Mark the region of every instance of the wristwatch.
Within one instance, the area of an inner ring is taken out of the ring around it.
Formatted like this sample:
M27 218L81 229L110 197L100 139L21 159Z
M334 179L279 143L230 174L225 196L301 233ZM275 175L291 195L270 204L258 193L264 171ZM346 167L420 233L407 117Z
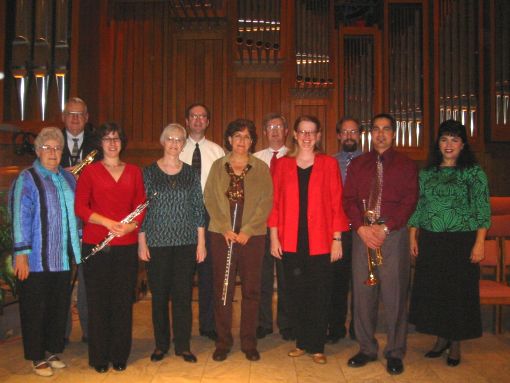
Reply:
M335 241L341 242L342 241L341 237L334 237L332 238L334 242Z
M390 231L386 225L382 225L383 227L383 229L387 237L390 233Z

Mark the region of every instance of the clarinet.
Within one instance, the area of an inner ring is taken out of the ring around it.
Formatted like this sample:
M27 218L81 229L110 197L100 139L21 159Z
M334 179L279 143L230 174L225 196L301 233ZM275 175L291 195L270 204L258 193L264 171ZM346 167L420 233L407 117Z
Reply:
M143 203L137 206L135 210L128 215L123 219L119 222L126 224L131 223L134 219L136 217L142 213L146 208L149 204L151 199L157 195L157 191ZM83 261L87 261L90 257L94 255L108 245L116 236L116 234L109 232L106 238L100 243L95 246L92 250L90 254L83 258Z

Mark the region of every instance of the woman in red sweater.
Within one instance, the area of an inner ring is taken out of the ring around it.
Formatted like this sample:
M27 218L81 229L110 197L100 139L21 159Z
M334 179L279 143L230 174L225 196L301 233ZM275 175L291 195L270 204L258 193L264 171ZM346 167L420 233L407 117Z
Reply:
M125 370L131 347L132 317L132 305L138 265L137 250L137 229L143 220L143 213L127 224L119 222L132 212L137 206L145 201L145 194L141 170L136 166L121 161L120 154L128 143L123 129L114 123L107 123L100 126L97 133L102 154L102 160L87 166L79 177L76 190L75 205L76 214L83 220L83 234L82 255L87 256L95 245L103 241L110 231L118 236L112 240L109 245L86 261L84 267L89 315L89 364L101 373L107 372L110 361L116 371Z
M320 140L320 122L315 116L300 116L294 124L294 148L289 155L276 161L273 176L274 197L272 210L268 222L271 240L271 254L275 257L283 260L289 300L291 317L294 322L296 341L296 348L288 353L290 357L297 357L309 352L316 363L323 364L327 362L324 352L327 324L327 306L330 294L330 263L342 258L341 233L349 228L342 206L342 187L338 164L334 158L321 153L319 144Z

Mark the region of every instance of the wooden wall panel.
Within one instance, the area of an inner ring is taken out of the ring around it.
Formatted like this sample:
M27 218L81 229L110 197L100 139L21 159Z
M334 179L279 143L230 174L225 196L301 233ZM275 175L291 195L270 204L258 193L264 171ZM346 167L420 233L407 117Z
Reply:
M133 149L145 148L150 149L159 148L159 133L165 123L166 109L169 102L164 96L169 93L163 90L167 86L165 71L169 70L167 66L167 29L165 24L167 20L164 4L156 3L149 4L118 4L114 6L108 29L111 35L110 61L111 65L104 75L110 79L112 86L104 90L108 95L104 97L106 105L102 114L104 119L118 122L126 129L130 142L129 147Z
M257 128L258 140L257 151L267 146L267 142L263 134L263 128L262 123L264 115L271 112L282 113L282 105L281 82L279 78L236 78L233 83L232 96L229 96L229 101L233 103L232 108L229 108L224 128L231 121L238 118L245 118L254 121ZM290 124L290 116L284 116L288 119Z

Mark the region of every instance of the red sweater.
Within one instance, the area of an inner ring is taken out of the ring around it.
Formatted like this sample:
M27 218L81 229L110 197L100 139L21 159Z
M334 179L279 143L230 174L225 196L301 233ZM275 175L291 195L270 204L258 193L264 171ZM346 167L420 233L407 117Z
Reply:
M108 230L104 226L90 223L89 218L94 212L116 221L120 221L133 211L137 206L145 201L145 193L141 169L134 165L127 164L117 183L100 161L86 166L78 180L75 199L75 213L84 222L83 235L83 243L95 245L103 241L108 234ZM122 237L115 238L109 243L113 245L128 245L137 243L138 229ZM145 211L134 219L141 225Z
M338 163L333 157L322 154L316 154L314 163L310 177L308 193L308 212L307 212L310 255L330 254L333 232L348 231L348 221L342 207L342 187ZM278 227L278 233L283 252L296 252L297 248L299 212L299 189L296 158L290 157L283 157L276 161L273 176L273 183L274 191L273 208L268 220L268 227Z

